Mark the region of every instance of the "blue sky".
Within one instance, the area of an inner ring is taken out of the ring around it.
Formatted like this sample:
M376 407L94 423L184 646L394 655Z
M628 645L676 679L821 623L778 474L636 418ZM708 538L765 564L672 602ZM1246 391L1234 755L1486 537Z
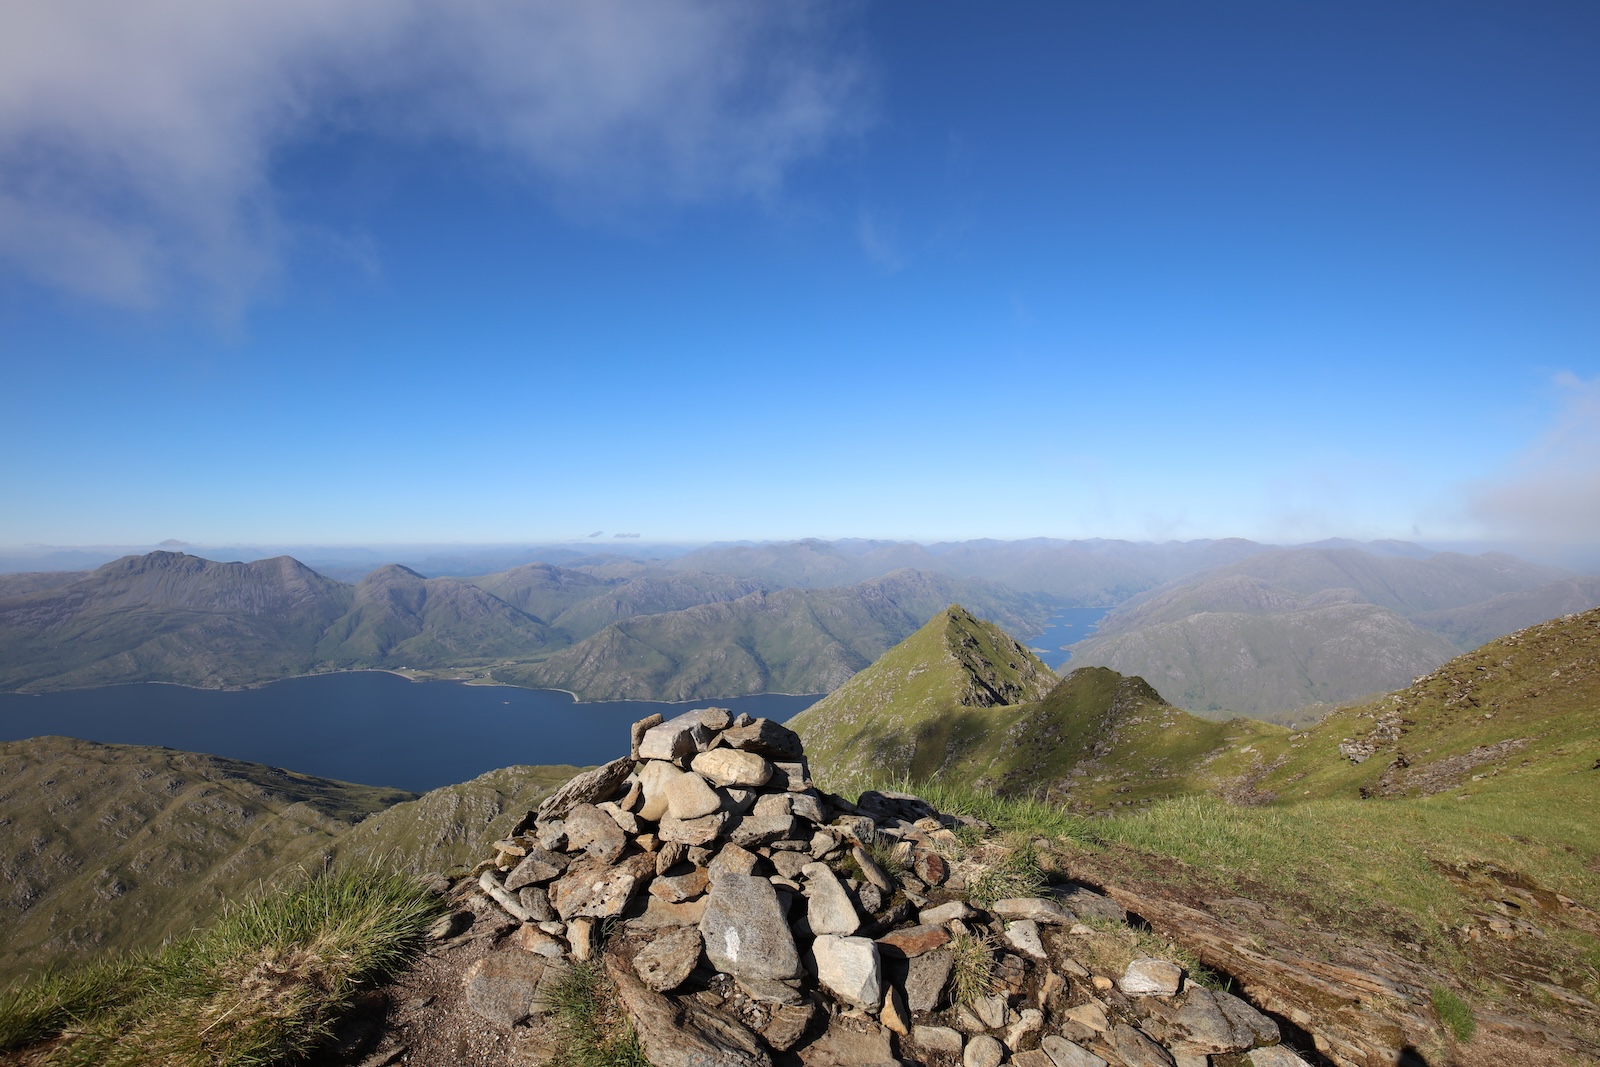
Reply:
M0 25L0 544L535 541L628 531L656 541L802 537L1192 537L1600 541L1600 6L1590 3L835 4L378 2L81 3L7 5Z

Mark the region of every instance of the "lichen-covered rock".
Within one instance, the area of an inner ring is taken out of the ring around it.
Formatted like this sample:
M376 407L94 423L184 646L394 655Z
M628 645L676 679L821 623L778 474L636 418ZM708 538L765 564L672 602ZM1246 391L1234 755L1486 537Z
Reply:
M1182 969L1172 962L1152 957L1141 957L1130 962L1117 985L1121 992L1130 996L1172 996L1178 992L1182 981Z
M616 988L619 1003L632 1023L646 1058L655 1067L771 1067L771 1059L754 1033L736 1018L688 998L670 998L648 988L633 972L631 967L608 952L604 957L606 971Z
M698 962L702 952L702 941L697 929L690 927L683 927L661 935L637 952L633 961L634 970L642 981L655 992L669 992L685 981Z
M725 787L751 788L764 786L773 774L772 764L760 754L729 748L716 748L696 755L691 763L691 770L713 783Z
M579 804L590 804L614 798L633 769L633 760L629 757L623 757L590 771L577 775L541 803L536 816L540 823L562 820L570 809ZM558 847L541 840L541 844L547 848Z
M832 870L825 864L813 862L804 865L799 871L806 881L805 891L808 899L807 914L812 934L853 935L860 927L860 917L843 885Z

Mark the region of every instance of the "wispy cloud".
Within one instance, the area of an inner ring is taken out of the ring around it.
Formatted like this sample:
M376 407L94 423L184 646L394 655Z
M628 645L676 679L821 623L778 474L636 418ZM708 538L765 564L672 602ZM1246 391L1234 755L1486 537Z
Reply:
M816 155L857 122L861 67L833 35L839 11L831 6L680 0L509 3L496 0L257 0L200 4L177 0L53 0L0 6L0 260L34 281L123 306L150 306L199 284L221 304L247 302L281 265L286 229L273 198L272 159L286 144L350 128L489 151L537 178L558 197L681 202L726 196L771 196L797 162Z
M1600 378L1587 380L1564 373L1553 380L1563 399L1560 409L1544 433L1513 462L1505 473L1476 487L1470 497L1471 512L1496 535L1550 543L1593 543L1600 539Z
M857 237L862 249L869 259L890 272L898 271L905 265L905 257L901 251L892 228L872 211L862 207L858 214Z

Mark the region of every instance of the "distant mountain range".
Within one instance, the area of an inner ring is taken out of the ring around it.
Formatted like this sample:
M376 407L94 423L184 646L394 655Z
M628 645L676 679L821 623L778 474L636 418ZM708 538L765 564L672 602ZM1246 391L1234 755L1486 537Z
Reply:
M398 564L379 567L353 586L331 580L287 557L244 563L217 563L173 551L121 559L86 574L15 576L0 589L0 689L29 691L141 681L165 681L206 687L238 686L332 669L385 668L420 673L436 671L574 691L584 698L734 696L766 691L821 692L832 688L958 596L1004 624L1027 632L1041 627L1050 610L1046 602L993 583L902 571L843 588L768 591L758 582L715 574L676 573L607 578L542 564L477 578L426 578Z
M1275 715L1312 705L1328 705L1403 686L1464 649L1553 616L1600 606L1600 578L1574 578L1506 555L1380 554L1348 547L1273 550L1147 591L1108 613L1092 635L1072 646L1073 665L1099 665L1147 678L1179 705L1206 715Z
M1157 544L1037 539L936 544L848 540L714 546L669 556L561 553L563 562L525 563L490 574L430 577L398 563L371 568L354 584L334 580L289 557L224 564L169 550L116 560L92 571L0 575L0 689L31 691L135 681L163 681L210 687L249 685L307 673L359 668L570 690L582 699L699 699L767 692L829 693L952 602L1026 639L1062 607L1117 604L1092 635L1072 648L1074 665L1100 665L1148 678L1177 705L1220 719L1238 713L1305 721L1315 708L1405 684L1464 648L1536 621L1600 604L1600 578L1579 578L1504 555L1435 553L1403 542L1345 543L1282 550L1240 539Z

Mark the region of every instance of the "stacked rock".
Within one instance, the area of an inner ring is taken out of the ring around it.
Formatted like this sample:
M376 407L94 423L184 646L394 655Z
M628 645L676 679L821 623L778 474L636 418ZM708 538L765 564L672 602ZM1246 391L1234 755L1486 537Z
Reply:
M917 1063L995 1067L1009 1058L1022 1067L1192 1067L1213 1055L1277 1044L1277 1026L1238 998L1197 988L1182 990L1182 971L1162 960L1137 960L1116 984L1094 975L1070 955L1079 918L1126 919L1113 901L1080 887L1054 897L999 900L980 910L962 899L966 876L956 826L976 821L940 814L924 800L899 793L867 792L854 803L814 788L799 737L781 724L709 708L634 723L631 754L575 778L546 800L477 872L477 888L517 921L519 947L550 959L585 961L600 955L650 1062L660 1067L770 1067L773 1054L810 1066ZM981 955L987 986L961 1003L953 999L958 944ZM1259 1048L1260 1064L1295 1060L1286 1050Z

